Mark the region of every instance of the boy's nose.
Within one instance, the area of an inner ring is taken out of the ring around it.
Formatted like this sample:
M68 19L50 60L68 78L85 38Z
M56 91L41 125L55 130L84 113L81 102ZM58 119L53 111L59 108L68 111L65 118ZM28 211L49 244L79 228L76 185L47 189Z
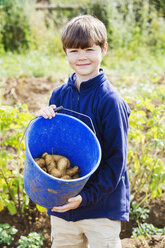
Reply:
M85 50L81 49L80 51L79 49L78 58L78 59L82 60L80 59L86 59L86 57Z

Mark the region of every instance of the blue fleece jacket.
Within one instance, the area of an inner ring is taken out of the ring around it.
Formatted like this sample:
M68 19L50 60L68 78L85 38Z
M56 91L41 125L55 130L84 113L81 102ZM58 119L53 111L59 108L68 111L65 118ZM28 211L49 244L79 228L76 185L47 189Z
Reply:
M95 128L97 137L100 143L102 151L102 160L97 170L90 178L83 189L80 193L82 197L82 202L79 208L62 213L58 213L48 210L48 214L54 215L69 221L75 221L83 219L96 218L107 218L115 220L129 220L129 207L130 203L129 196L129 184L126 166L127 160L127 145L128 123L128 118L130 114L130 110L127 104L107 79L102 68L99 75L87 81L81 83L79 92L75 85L75 74L73 73L70 77L67 83L55 88L50 99L49 105L53 104L79 112L89 116L92 120ZM85 117L80 115L72 114L63 110L64 114L69 114L78 118L87 124L92 129L90 121Z

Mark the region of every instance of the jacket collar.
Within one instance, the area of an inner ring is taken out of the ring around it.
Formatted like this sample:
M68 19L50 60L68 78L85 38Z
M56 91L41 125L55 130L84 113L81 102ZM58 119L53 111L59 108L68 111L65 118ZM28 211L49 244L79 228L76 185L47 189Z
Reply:
M96 76L96 77L89 79L91 80L84 81L81 83L80 88L80 92L86 91L91 89L92 88L98 87L100 85L106 80L105 74L103 69L101 67L99 75ZM72 86L72 87L76 88L75 83L76 78L76 74L74 73L69 77L68 82L68 86Z

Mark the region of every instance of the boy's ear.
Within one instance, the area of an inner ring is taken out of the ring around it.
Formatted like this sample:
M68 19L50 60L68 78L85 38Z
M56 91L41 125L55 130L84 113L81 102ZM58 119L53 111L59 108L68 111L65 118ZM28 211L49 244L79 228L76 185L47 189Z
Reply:
M102 55L105 56L107 52L108 48L108 42L105 42L104 46L102 50Z

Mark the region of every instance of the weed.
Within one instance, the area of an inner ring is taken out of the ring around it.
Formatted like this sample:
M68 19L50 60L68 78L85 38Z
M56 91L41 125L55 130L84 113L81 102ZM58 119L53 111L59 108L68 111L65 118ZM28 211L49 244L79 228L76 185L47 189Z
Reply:
M154 225L146 223L142 223L144 224L140 224L140 226L135 228L133 228L132 235L133 237L137 237L141 236L142 237L146 237L150 238L150 235L165 235L165 228L159 229L161 228L156 228Z
M17 233L18 231L17 229L10 226L10 225L6 223L4 224L0 224L0 244L5 244L10 245L14 239L13 235Z
M44 238L43 235L35 232L31 232L27 237L25 236L21 236L19 240L18 241L17 246L18 244L17 248L40 248L42 247Z

